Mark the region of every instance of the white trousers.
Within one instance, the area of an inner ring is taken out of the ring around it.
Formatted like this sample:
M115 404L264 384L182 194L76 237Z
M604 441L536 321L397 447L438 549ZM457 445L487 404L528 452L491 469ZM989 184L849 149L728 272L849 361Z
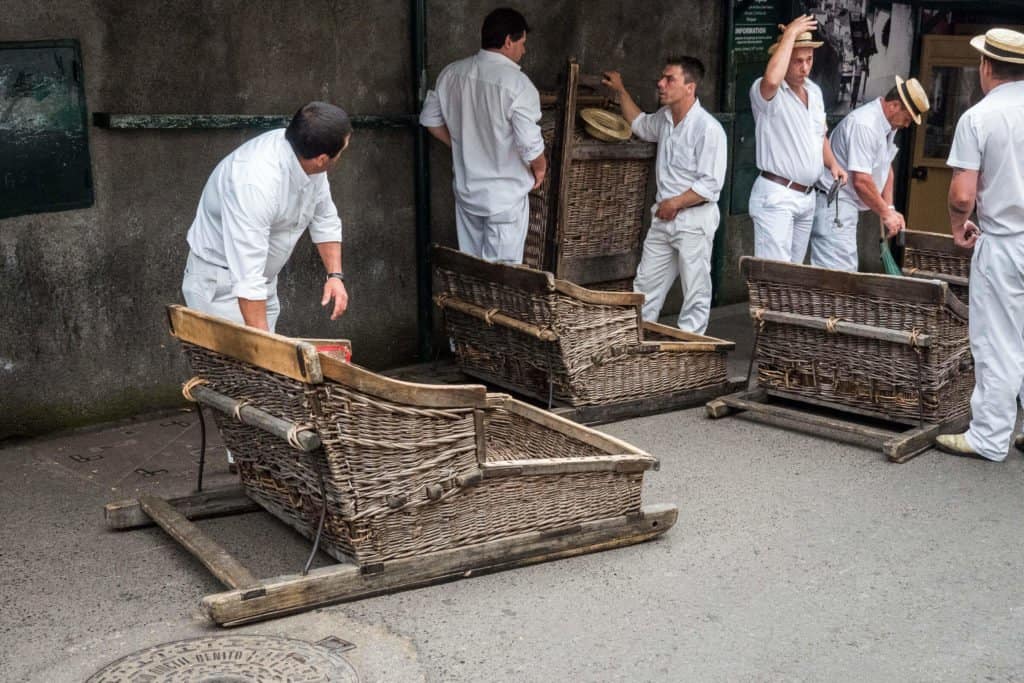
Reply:
M182 292L187 306L204 313L224 318L241 325L245 325L237 299L232 293L232 284L228 270L204 260L190 251L187 260L182 285ZM268 326L273 333L280 310L275 278L268 288L268 297L266 301Z
M710 263L714 235L719 223L719 210L717 204L709 203L681 211L672 221L664 221L654 217L644 242L641 260L634 281L634 291L646 295L641 315L645 321L657 321L666 297L677 277L682 277L683 301L676 324L681 330L703 334L707 328L712 294Z
M521 264L529 225L529 198L525 195L520 203L508 210L491 216L478 216L470 213L456 200L455 204L457 237L460 251L491 262L511 264Z
M966 438L973 449L990 460L1001 461L1006 458L1016 420L1018 396L1024 401L1024 299L1024 234L1012 236L995 236L983 234L975 244L971 267L969 331L971 350L974 357L976 384L971 399L972 418Z
M856 272L859 266L857 240L857 229L860 213L858 207L850 201L837 197L830 207L827 203L827 194L816 191L816 206L810 240L810 264L814 266L852 272ZM839 225L836 225L837 203Z
M754 225L756 257L803 264L814 217L816 192L805 194L758 176L753 185L748 205L748 209Z

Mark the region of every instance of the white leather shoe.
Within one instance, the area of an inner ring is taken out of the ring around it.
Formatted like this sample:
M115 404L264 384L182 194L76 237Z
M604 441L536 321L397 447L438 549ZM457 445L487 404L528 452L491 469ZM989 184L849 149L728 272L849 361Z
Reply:
M989 460L972 448L966 439L966 433L956 434L940 435L936 437L936 446L943 451L957 456L968 457L985 460Z

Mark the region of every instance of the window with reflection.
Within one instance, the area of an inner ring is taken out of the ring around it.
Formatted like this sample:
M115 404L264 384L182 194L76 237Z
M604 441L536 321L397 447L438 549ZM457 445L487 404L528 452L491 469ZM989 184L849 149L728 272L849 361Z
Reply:
M932 70L931 102L932 106L925 119L925 127L924 156L944 161L948 156L958 120L965 111L979 101L983 94L981 90L978 66L935 66Z

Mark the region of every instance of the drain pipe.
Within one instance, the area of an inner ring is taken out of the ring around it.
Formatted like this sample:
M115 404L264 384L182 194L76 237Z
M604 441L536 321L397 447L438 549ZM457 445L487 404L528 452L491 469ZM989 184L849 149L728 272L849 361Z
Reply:
M430 260L431 228L430 221L430 184L427 130L416 124L414 135L414 154L415 242L417 289L417 344L419 360L423 363L432 359L433 308L432 295L432 272ZM427 90L426 61L426 0L410 0L413 75L415 112L420 112Z

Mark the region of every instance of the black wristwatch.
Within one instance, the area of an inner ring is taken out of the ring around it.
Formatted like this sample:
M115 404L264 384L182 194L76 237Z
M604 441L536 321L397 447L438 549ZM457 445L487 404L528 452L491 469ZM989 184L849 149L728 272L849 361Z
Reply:
M333 272L327 274L327 279L335 278L343 282L345 280L343 272Z

